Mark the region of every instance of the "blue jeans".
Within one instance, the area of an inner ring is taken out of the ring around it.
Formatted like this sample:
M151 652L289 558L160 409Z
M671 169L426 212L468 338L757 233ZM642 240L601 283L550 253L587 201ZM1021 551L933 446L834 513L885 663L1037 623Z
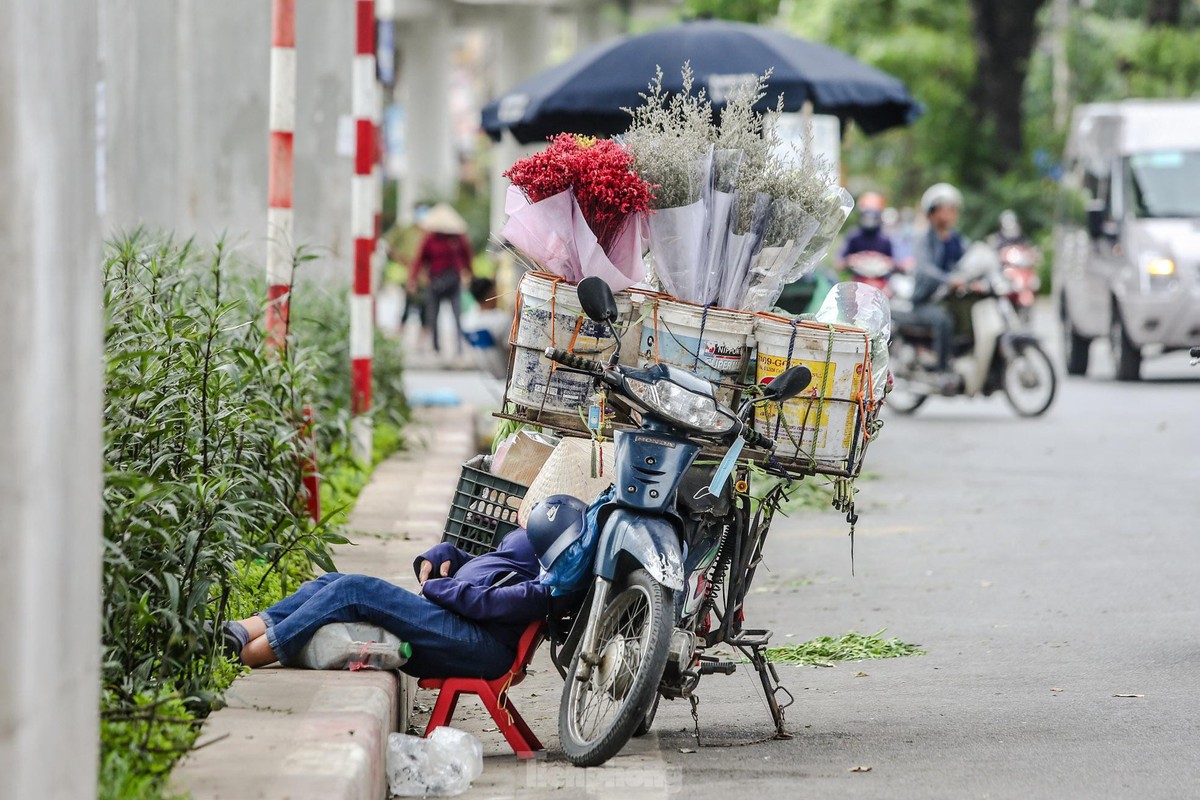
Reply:
M340 622L366 622L383 628L410 644L414 652L402 670L417 677L474 677L492 679L505 673L512 665L515 649L498 640L479 623L467 619L407 590L380 579L363 575L328 573L313 581L305 583L293 594L258 614L265 624L268 644L284 666L295 661L301 649L322 625Z

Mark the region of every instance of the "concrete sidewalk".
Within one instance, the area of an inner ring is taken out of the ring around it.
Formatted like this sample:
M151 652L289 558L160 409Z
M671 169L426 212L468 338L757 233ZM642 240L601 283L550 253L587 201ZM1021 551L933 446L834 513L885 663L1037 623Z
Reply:
M227 706L209 715L193 750L172 772L171 789L190 793L193 800L250 799L376 800L388 796L384 759L388 733L406 729L416 683L392 673L316 671L267 668L239 677L226 693ZM476 451L474 412L469 406L417 410L408 434L408 447L379 465L359 498L348 525L352 545L338 547L333 556L339 571L373 575L415 589L411 564L415 557L439 539L462 463Z

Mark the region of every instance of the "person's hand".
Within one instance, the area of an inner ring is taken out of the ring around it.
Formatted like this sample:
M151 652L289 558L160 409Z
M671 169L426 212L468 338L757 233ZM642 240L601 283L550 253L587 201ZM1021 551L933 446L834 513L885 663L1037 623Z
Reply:
M958 291L962 290L965 286L965 282L960 278L954 277L949 279L948 283L949 287L953 290Z
M428 560L423 560L420 569L418 579L421 586L429 579L434 567L433 563ZM451 562L447 560L440 565L439 573L441 577L448 577L450 572Z

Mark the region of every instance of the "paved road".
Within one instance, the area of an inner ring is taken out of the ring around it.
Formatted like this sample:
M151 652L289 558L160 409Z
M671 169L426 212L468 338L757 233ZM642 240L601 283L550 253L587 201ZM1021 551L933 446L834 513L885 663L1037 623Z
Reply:
M860 483L863 515L858 528L856 576L851 578L846 525L831 513L806 514L780 521L767 550L771 573L762 577L748 607L749 622L774 628L778 642L879 628L928 648L928 656L826 667L788 667L781 671L797 702L787 713L793 740L729 747L769 733L769 718L748 672L707 678L701 689L700 719L704 745L694 754L690 717L683 703L665 704L652 733L600 770L571 770L553 753L558 681L544 670L513 692L552 751L549 759L531 766L491 757L473 797L646 797L733 798L852 797L857 798L1200 797L1200 500L1200 367L1189 368L1183 356L1148 363L1145 382L1129 386L1104 377L1064 381L1054 408L1041 420L1018 420L1001 400L931 401L911 419L891 415L867 465L879 477ZM1109 369L1097 347L1098 374ZM487 752L500 754L493 732Z

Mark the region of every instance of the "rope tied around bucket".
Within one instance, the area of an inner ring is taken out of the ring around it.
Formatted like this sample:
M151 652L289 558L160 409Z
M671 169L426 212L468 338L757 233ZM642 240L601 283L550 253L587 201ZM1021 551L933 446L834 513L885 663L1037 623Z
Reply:
M701 351L703 350L704 337L709 310L713 304L708 304L703 307L700 326L699 335L697 340L696 351L694 358L693 370L698 369Z

